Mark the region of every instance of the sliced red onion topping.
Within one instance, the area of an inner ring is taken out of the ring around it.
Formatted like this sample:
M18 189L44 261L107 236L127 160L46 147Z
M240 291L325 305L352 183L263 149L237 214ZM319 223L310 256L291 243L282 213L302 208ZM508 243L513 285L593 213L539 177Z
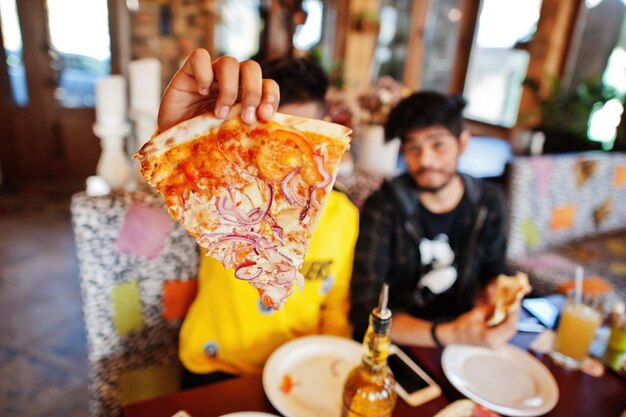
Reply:
M330 183L332 179L331 174L326 170L323 157L320 155L314 154L313 157L316 163L317 170L323 178L316 185L316 189L323 189L327 187Z
M290 180L296 175L300 172L300 168L298 168L293 170L286 175L281 182L281 189L285 198L289 203L290 205L294 205L296 202L296 200L291 189Z
M246 243L252 245L256 245L257 241L254 239L248 236L236 234L229 234L227 235L223 235L219 237L212 244L208 245L207 249L211 249L216 246L226 242L237 242ZM210 238L211 236L204 235L200 238L206 238L204 237Z
M269 211L272 205L274 192L271 184L267 184L268 190L268 203L263 212L260 208L256 208L245 214L234 202L235 200L234 191L232 187L228 186L230 197L222 196L218 197L216 203L216 207L219 214L226 220L232 223L237 223L243 225L254 225L260 223L265 217Z
M302 221L303 221L307 214L310 208L311 198L313 190L312 186L311 188L310 186L309 191L308 198L304 207L299 216L299 220Z
M296 275L296 271L294 267L282 265L280 263L278 266L279 270L276 274L276 283L281 285L290 284L295 279Z
M247 262L240 265L236 268L234 273L235 277L239 279L248 281L256 278L262 273L263 269L259 266L257 266L255 262Z
M276 237L279 241L284 244L283 239L283 230L280 226L276 225L272 227L274 233Z

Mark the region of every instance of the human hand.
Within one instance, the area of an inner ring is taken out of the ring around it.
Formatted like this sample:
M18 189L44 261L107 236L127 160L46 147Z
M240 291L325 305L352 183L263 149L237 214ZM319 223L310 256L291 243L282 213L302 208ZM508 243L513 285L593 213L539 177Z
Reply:
M212 62L209 53L204 49L197 49L188 56L183 64L173 77L165 91L160 104L158 118L158 127L161 132L183 121L207 112L212 112L219 118L225 118L233 104L241 100L243 122L253 123L258 120L269 121L277 109L280 97L279 87L275 81L263 78L259 64L250 60L240 63L234 57L224 56Z
M488 326L487 320L493 310L493 307L485 304L476 307L460 316L450 324L450 334L447 339L454 343L484 346L491 348L497 348L506 344L516 333L516 327L519 316L519 309L515 309L508 314L506 319L498 325L493 327Z

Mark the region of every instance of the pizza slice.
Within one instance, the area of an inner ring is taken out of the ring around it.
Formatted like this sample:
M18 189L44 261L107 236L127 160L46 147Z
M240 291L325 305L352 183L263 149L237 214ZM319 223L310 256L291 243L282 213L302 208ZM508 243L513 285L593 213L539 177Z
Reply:
M486 323L490 326L495 326L504 321L509 313L520 306L521 299L530 292L532 288L529 283L527 274L519 272L514 276L498 275L496 283L496 292L491 302L494 306L494 311Z
M153 137L134 157L141 162L141 172L145 179L163 195L170 215L184 227L211 256L222 262L225 268L233 268L235 277L248 282L257 288L264 304L279 310L295 286L303 286L303 278L299 271L325 201L333 185L342 155L349 147L351 129L340 125L276 113L270 122L249 125L240 120L240 107L235 105L225 121L206 114L183 122Z

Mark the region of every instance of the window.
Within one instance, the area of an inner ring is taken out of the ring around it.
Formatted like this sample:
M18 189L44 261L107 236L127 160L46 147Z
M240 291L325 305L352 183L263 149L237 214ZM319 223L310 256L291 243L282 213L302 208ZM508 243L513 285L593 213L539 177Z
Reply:
M99 78L110 74L110 61L111 57L107 2L86 2L82 0L47 0L48 22L50 45L48 45L49 53L53 60L52 65L57 77L57 87L55 91L55 97L58 105L67 108L93 107L95 103L95 82ZM76 19L77 14L81 19Z
M424 33L424 48L425 52L421 85L422 89L444 92L448 91L452 71L454 67L454 63L457 48L459 25L461 18L460 4L462 0L431 0Z
M591 79L599 80L606 68L609 58L614 51L614 47L619 44L626 8L622 0L614 0L594 1L586 0L579 14L569 54L563 83L565 87L573 87L584 81Z
M516 123L522 92L522 82L525 77L530 55L524 48L534 35L540 12L541 0L484 0L481 4L478 23L467 72L464 95L468 102L465 114L467 118L500 126L511 127Z
M249 59L259 51L261 26L260 7L260 0L223 0L220 6L220 24L217 26L215 44L219 47L219 55L229 55L241 60Z
M5 53L12 99L15 104L19 106L24 107L28 105L29 99L26 74L22 57L22 41L20 25L16 7L15 0L0 0L0 24L2 27L2 40Z
M317 45L321 38L322 30L323 6L322 0L303 0L302 7L306 14L306 19L303 24L297 26L294 34L293 41L295 48L303 50L308 50Z
M381 0L380 17L380 26L378 38L374 56L372 76L373 82L383 76L388 75L397 80L403 80L404 66L407 58L408 36L410 32L411 2L408 0Z

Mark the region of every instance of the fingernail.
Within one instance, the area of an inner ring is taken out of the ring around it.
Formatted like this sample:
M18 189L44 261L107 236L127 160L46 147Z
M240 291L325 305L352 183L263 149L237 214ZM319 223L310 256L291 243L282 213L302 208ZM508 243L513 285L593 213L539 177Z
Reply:
M204 87L199 90L199 92L200 94L206 96L209 94L209 89L208 87Z
M251 106L246 108L244 114L244 118L247 123L252 123L256 122L256 109Z
M218 110L217 114L218 118L223 119L224 119L228 116L230 108L227 106L221 106Z
M260 108L260 112L262 115L264 119L269 120L272 116L273 107L269 104L265 103L266 104L262 104Z

